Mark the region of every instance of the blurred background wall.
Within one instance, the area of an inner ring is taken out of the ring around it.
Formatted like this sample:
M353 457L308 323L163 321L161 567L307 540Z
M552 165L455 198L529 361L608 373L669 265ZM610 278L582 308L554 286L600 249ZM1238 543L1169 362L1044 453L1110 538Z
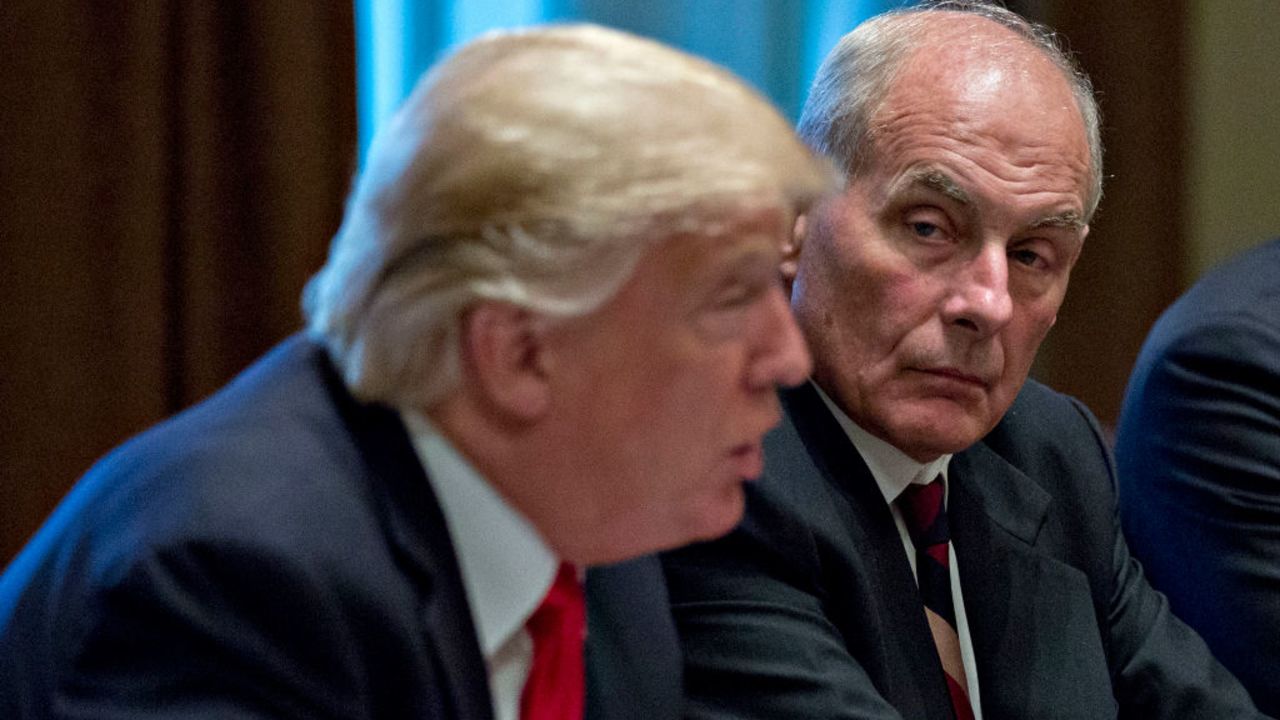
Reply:
M353 5L304 1L83 3L76 0L5 0L0 3L0 564L6 563L80 474L114 444L215 390L261 352L299 327L298 295L306 279L322 263L362 146L424 68L450 47L488 28L583 17L650 35L726 64L766 92L794 119L815 66L841 33L894 0L362 0ZM1096 83L1104 112L1108 188L1057 325L1041 354L1036 376L1085 400L1107 424L1114 421L1128 371L1150 323L1181 290L1219 259L1280 232L1280 96L1280 13L1274 0L1010 0L1007 5L1058 29Z
M1188 239L1183 278L1187 283L1227 257L1257 244L1263 238L1280 234L1280 49L1280 4L1274 0L1198 0L1191 5L1187 23L1190 30L1188 73L1188 166L1183 195L1188 205Z
M82 471L114 444L209 393L299 324L298 294L304 280L323 262L356 158L354 36L350 5L290 0L260 2L0 0L0 562L6 563Z

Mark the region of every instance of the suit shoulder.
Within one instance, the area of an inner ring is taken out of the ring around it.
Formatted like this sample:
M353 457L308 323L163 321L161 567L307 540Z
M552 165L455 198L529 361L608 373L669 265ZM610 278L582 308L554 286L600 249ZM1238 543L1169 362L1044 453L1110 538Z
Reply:
M1055 390L1033 379L1028 379L1007 413L995 430L1018 431L1023 433L1052 436L1066 431L1091 435L1101 434L1100 425L1092 412L1078 399Z
M1218 338L1224 334L1234 332L1249 336L1257 334L1275 336L1280 335L1280 286L1273 281L1280 269L1280 238L1244 252L1209 271L1161 314L1148 335L1141 354L1149 362L1151 357L1201 339ZM1238 348L1219 348L1220 355L1229 356Z
M184 552L193 547L296 557L299 562L341 567L356 547L368 552L383 545L369 469L314 368L314 351L293 341L273 352L215 395L135 437L103 458L80 479L13 564L28 583L41 574L77 583L82 581L67 577L67 567L77 566L85 581L106 587L150 556Z
M1109 443L1097 419L1079 400L1029 379L1006 415L983 441L986 446L1030 476L1039 479L1041 483L1072 479L1093 478L1109 483L1115 477Z

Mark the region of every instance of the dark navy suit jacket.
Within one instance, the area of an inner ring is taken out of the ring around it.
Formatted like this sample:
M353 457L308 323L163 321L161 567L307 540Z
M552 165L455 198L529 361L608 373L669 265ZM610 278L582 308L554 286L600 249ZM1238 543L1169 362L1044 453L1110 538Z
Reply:
M984 439L951 459L948 514L977 666L983 716L986 720L1251 718L1258 716L1243 689L1210 655L1202 640L1170 614L1166 600L1149 586L1130 557L1115 514L1113 464L1096 422L1079 403L1030 380L1000 424ZM892 515L865 463L814 389L807 386L782 393L787 418L766 440L766 473L749 491L746 519L725 539L672 552L664 558L678 628L685 651L688 718L852 718L951 720L949 697L910 566Z
M214 396L122 446L89 471L0 580L0 718L491 718L486 673L444 519L396 412L351 399L321 348L303 337L287 341ZM657 560L648 558L589 572L588 717L666 720L679 715L679 657Z
M1248 686L1261 710L1280 715L1280 238L1253 249L1208 274L1164 313L1147 338L1131 377L1118 429L1116 453L1120 471L1121 518L1135 555L1146 565L1153 584L1167 594L1176 613L1199 631L1218 656Z

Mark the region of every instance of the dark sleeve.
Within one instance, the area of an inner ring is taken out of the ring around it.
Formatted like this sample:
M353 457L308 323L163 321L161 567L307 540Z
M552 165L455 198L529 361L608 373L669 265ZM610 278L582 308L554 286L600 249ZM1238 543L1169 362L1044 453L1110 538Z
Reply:
M1198 631L1221 660L1244 682L1263 711L1280 715L1280 583L1280 333L1274 317L1267 319L1247 314L1197 326L1195 330L1178 334L1144 352L1128 392L1117 440L1122 521L1135 554L1147 568L1153 584L1168 595L1174 611Z
M675 617L685 655L686 718L696 719L803 718L817 720L844 718L897 719L901 717L879 694L867 674L848 651L845 638L827 616L813 532L787 511L785 503L776 503L753 487L749 488L747 515L740 527L725 538L667 554L664 559Z
M82 616L68 619L72 635L66 672L55 688L54 715L67 718L363 718L356 693L355 663L350 661L356 639L342 636L345 626L337 606L310 575L287 557L256 547L191 543L148 551L120 570L119 576L86 599Z
M1110 548L1108 577L1104 577L1105 616L1098 619L1103 625L1120 717L1133 719L1164 718L1183 720L1206 718L1252 718L1261 717L1237 680L1218 663L1199 636L1171 613L1167 600L1148 583L1139 564L1132 557L1121 529L1115 501L1116 466L1095 418L1077 401L1071 400L1077 411L1089 425L1099 456L1105 459L1106 478L1084 494L1107 509L1098 515L1105 520L1100 548Z

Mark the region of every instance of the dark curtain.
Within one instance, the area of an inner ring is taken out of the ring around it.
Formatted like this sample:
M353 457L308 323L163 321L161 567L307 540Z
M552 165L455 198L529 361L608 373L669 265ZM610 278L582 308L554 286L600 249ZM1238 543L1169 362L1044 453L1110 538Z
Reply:
M77 0L6 0L0 6L0 565L6 563L80 474L111 446L214 390L269 346L300 327L298 295L307 277L322 264L355 163L354 29L350 4L293 1L211 3L165 2L106 3Z

